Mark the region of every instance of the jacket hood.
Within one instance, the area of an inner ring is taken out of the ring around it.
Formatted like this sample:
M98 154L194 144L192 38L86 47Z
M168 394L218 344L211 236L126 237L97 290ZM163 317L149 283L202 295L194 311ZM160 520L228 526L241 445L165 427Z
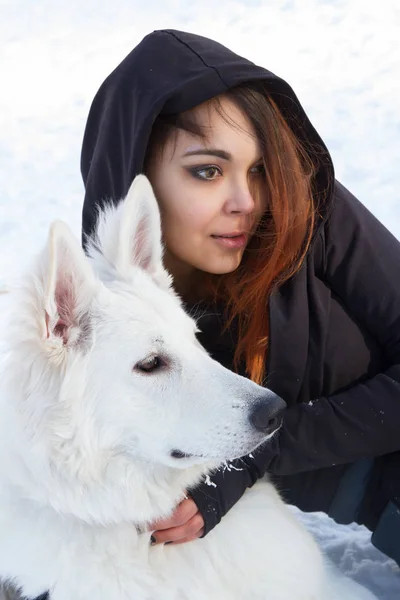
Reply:
M187 110L239 84L260 80L277 104L292 130L303 142L317 168L314 185L315 195L319 214L324 216L330 203L334 178L332 162L327 149L308 118L293 90L286 82L269 71L234 53L219 43L198 35L174 30L159 30L146 36L105 80L96 95L91 106L84 135L81 158L81 170L85 188L82 227L83 241L94 229L98 207L108 200L115 202L125 197L135 176L142 172L145 155L153 123L159 114L171 114Z

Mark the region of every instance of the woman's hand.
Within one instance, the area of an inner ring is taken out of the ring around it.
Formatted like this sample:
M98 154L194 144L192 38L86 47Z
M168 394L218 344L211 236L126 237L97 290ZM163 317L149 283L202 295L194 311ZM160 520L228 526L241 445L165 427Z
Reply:
M149 526L149 530L154 530L152 537L152 545L169 543L178 544L188 542L196 539L202 536L204 532L204 521L193 499L188 497L181 502L170 517L164 520L155 522Z

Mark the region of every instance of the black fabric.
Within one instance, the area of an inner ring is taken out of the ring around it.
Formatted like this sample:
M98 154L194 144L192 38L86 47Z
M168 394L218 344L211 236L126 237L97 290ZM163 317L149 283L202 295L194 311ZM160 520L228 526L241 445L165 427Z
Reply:
M190 108L241 82L261 82L272 95L292 129L305 145L317 169L313 187L320 217L312 245L301 270L272 295L268 306L270 327L266 385L286 400L288 406L281 431L273 440L249 457L234 462L230 467L213 475L216 487L204 483L191 492L205 520L208 533L249 487L268 471L285 498L305 511L320 510L328 512L342 476L351 465L362 459L375 459L366 494L356 518L373 530L390 500L397 502L400 492L400 244L348 190L334 180L333 167L328 153L289 85L268 71L236 55L217 43L191 34L169 30L155 32L144 39L103 83L92 104L83 142L81 166L85 188L82 239L94 229L97 208L108 199L116 203L125 195L135 175L141 172L152 124L159 113L171 113ZM235 345L235 332L220 334L224 318L218 307L212 307L199 321L201 342L214 357L230 369Z

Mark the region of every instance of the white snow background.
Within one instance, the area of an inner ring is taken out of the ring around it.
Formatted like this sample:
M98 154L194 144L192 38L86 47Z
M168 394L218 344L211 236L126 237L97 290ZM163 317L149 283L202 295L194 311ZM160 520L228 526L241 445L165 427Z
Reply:
M398 197L398 178L400 155L400 6L398 0L365 1L360 0L145 0L0 0L0 289L7 289L46 239L49 225L53 219L64 219L79 237L83 189L79 171L80 145L91 100L105 77L147 33L160 28L182 29L211 37L289 81L332 154L337 176L396 236L400 238L400 209ZM375 592L381 600L400 599L400 569L370 545L368 531L357 526L338 526L322 514L299 514L301 520L317 538L324 549L343 570ZM2 304L8 295L0 295Z

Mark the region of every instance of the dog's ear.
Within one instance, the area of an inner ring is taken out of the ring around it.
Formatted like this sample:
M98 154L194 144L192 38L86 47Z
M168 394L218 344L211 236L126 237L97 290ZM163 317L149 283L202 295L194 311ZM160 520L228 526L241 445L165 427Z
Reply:
M44 275L45 297L45 333L47 338L61 338L64 345L70 345L77 342L82 336L82 329L86 327L88 322L87 316L89 307L96 287L94 274L85 255L78 242L64 223L56 220L52 225L50 229L46 254L46 263Z
M123 203L123 214L120 224L119 249L118 256L118 268L122 271L129 268L133 265L138 266L149 273L155 273L162 262L163 250L161 240L161 225L159 208L151 184L145 175L139 175L134 180Z
M111 206L106 207L99 215L97 226L95 246L99 247L106 258L122 276L129 278L133 266L141 268L152 275L156 275L162 267L162 259L163 249L161 239L161 226L159 209L150 183L144 175L139 175L134 180L125 199L121 201L117 207ZM90 245L88 254L91 254Z

